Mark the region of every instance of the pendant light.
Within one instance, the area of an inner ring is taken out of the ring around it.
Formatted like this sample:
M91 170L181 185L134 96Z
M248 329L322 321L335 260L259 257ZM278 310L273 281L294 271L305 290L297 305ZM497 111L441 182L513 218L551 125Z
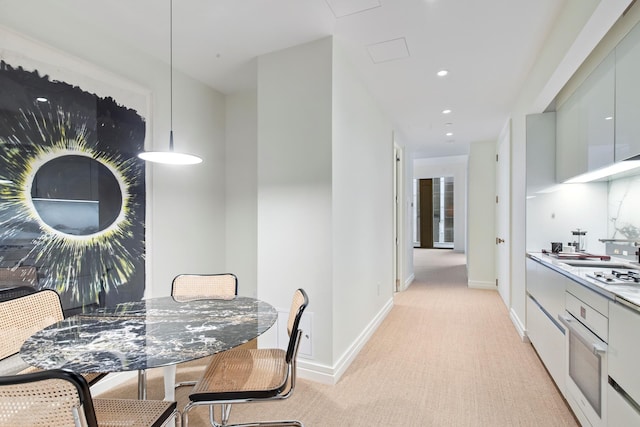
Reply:
M168 164L187 165L201 163L202 159L200 157L193 155L174 151L173 130L173 17L173 0L170 0L170 124L169 147L169 151L145 151L138 154L138 157L146 161L158 163Z

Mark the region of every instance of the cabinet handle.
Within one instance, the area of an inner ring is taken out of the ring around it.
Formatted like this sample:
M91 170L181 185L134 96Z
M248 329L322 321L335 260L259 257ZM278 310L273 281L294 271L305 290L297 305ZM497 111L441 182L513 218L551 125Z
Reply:
M606 343L604 343L579 322L568 316L564 315L559 315L558 318L567 328L569 333L574 333L577 338L585 345L590 348L594 355L601 355L606 354L608 347Z

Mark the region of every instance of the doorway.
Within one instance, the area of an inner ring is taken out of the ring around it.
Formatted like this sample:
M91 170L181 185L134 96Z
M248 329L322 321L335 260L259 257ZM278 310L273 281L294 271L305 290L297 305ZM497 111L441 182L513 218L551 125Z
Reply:
M437 177L436 178L420 179L414 180L414 247L427 248L439 248L454 249L454 177Z

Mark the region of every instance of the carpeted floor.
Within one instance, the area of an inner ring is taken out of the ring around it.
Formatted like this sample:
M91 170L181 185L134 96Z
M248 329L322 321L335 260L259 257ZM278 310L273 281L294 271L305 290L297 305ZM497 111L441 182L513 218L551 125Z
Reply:
M465 256L448 250L415 249L415 281L407 291L397 294L391 312L337 384L330 386L302 380L289 400L262 404L235 405L232 411L232 422L273 419L299 419L308 427L357 426L574 426L578 425L531 346L521 342L509 318L507 310L496 291L467 289ZM132 381L102 396L135 398L136 384ZM151 373L149 383L149 398L158 398L162 393L162 383L158 373ZM201 407L190 414L190 426L208 426L207 410ZM200 367L193 365L188 369L178 369L178 380L193 375ZM184 406L189 387L184 387L177 392L179 405Z

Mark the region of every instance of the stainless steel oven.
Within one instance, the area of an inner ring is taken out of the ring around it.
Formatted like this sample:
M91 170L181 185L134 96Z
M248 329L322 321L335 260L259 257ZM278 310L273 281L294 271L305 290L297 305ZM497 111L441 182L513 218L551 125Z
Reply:
M560 316L560 321L566 326L566 384L567 400L582 423L586 420L590 426L606 426L607 420L607 344L606 339L608 334L606 326L607 317L604 317L604 331L599 331L603 315L567 292L566 314ZM598 319L587 323L586 319Z

